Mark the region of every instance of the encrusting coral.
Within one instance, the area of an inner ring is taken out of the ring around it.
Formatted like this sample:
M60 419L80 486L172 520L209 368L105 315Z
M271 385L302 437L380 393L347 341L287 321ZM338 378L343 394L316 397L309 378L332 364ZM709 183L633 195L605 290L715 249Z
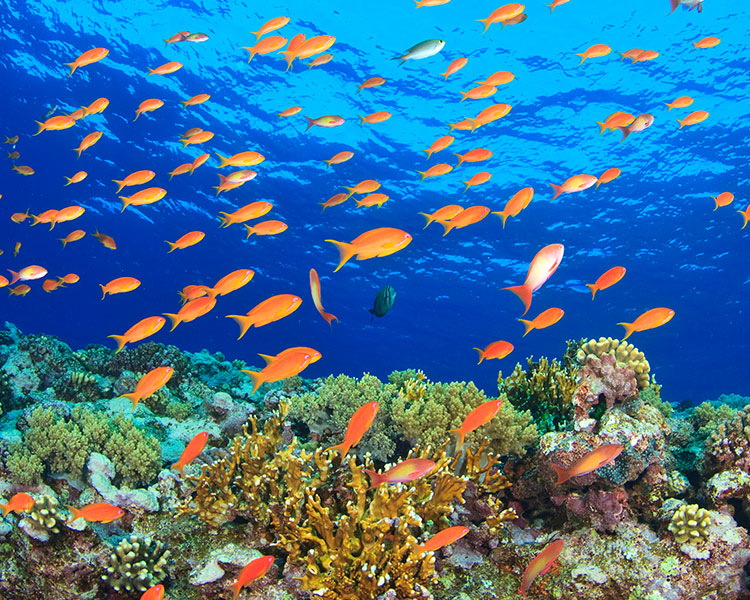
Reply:
M705 472L711 474L730 469L738 469L745 472L750 472L750 405L735 413L733 417L719 424L706 440L702 465Z
M711 517L709 511L701 508L694 504L692 505L682 505L676 510L668 527L669 531L673 533L676 542L681 544L687 542L697 543L704 539L708 536L707 529L711 523Z
M375 468L368 454L361 463L351 455L342 460L331 452L327 456L319 449L313 454L297 449L295 438L284 443L283 425L287 408L282 402L277 414L259 432L255 418L233 442L227 456L204 468L198 477L187 477L195 486L193 493L178 510L179 514L193 514L215 528L240 516L255 528L260 528L278 550L286 554L287 563L304 568L304 574L299 578L301 587L326 600L357 600L393 590L398 598L419 598L423 587L435 578L432 553L422 554L415 549L419 538L424 538L447 526L456 506L462 503L467 484L471 482L493 510L485 521L487 530L496 534L503 521L516 518L514 510L502 508L495 494L511 485L499 470L496 458L487 451L487 442L454 458L446 455L445 450L413 449L410 457L428 458L436 464L429 475L401 485L383 485L370 492L365 470Z
M170 551L164 548L164 544L149 537L143 537L135 534L122 540L111 555L106 568L108 574L102 575L102 579L110 584L116 592L121 590L142 592L163 580L166 576L165 567L170 559Z
M591 339L582 344L576 355L577 360L581 365L585 364L588 357L600 358L605 354L613 355L618 366L629 366L633 369L639 389L645 389L649 384L650 366L643 353L631 343L608 337L601 337L597 340Z

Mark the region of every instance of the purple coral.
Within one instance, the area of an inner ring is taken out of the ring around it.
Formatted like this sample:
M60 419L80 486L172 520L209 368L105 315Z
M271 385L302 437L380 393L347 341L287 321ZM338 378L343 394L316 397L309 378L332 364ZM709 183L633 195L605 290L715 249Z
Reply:
M580 384L573 397L573 402L575 409L575 419L578 429L589 429L594 426L588 412L603 399L606 404L606 408L611 409L615 404L638 394L638 386L634 371L631 366L617 366L615 357L610 354L603 354L601 358L590 356L586 359L586 363L580 370Z

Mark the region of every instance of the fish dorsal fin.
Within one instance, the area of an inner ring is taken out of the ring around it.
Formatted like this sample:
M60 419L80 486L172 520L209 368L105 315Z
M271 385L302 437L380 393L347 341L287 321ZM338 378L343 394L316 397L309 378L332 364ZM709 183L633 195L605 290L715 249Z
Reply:
M267 355L258 353L260 354L257 354L262 358L263 358L266 363L266 365L270 364L276 357L276 356Z

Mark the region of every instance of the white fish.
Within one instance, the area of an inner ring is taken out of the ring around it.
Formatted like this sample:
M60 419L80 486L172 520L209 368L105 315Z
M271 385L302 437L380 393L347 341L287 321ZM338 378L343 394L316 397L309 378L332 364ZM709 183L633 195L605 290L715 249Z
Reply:
M697 8L698 12L702 12L702 4L704 0L670 0L672 9L670 12L670 14L676 10L679 5L683 5L691 10Z
M414 60L421 59L433 56L442 50L445 45L445 41L436 39L430 39L422 42L412 47L404 54L393 58L393 60L401 59L401 65L407 60Z

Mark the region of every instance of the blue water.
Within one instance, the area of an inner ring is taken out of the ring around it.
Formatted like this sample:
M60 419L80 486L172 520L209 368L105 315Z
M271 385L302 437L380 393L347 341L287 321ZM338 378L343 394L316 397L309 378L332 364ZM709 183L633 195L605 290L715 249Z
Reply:
M0 315L25 331L54 334L75 347L110 341L143 317L179 310L177 291L187 284L210 284L236 268L255 268L256 277L247 287L220 299L212 313L152 339L190 350L208 349L261 365L255 353L273 354L296 344L316 347L324 356L303 375L370 372L383 377L393 369L418 367L434 380L473 380L492 393L498 368L507 373L528 355L561 356L568 338L623 335L619 325L658 305L674 308L677 316L664 327L633 335L631 341L646 353L667 400L697 402L727 392L750 394L746 363L749 352L750 227L740 230L750 176L747 30L750 20L741 2L706 0L703 12L679 10L670 16L668 0L574 0L550 12L541 1L528 2L526 23L482 32L480 23L500 2L454 0L447 5L416 10L408 0L372 2L115 2L98 3L4 1L0 42L0 135L20 135L18 164L31 165L37 174L25 178L11 171L9 159L0 171L0 270L40 264L56 276L75 271L81 282L47 295L38 280L24 299L0 294ZM334 35L333 62L310 70L297 62L289 73L279 54L258 56L248 65L245 50L262 22L286 14L292 22L273 35ZM549 243L564 243L566 254L557 272L534 296L530 317L553 305L567 311L560 324L522 337L521 302L500 287L522 283L532 256ZM515 191L530 185L537 191L531 205L503 229L496 215L443 237L439 224L424 230L419 212L430 212L447 203L483 204L499 211ZM169 182L167 172L207 151L228 155L253 149L267 156L253 182L215 198L218 159ZM393 256L349 263L334 275L339 254L325 239L348 241L374 227L400 227L415 236L410 246ZM283 235L246 240L241 225L219 230L216 215L259 199L274 202L270 217L290 224ZM237 326L224 315L242 314L269 295L296 292L305 302L291 317L249 333L237 343ZM149 185L166 187L167 197L155 205L121 211L112 181L142 168L158 173ZM422 150L448 131L445 123L459 121L498 101L513 105L510 115L471 134L454 130L455 144L428 162ZM378 179L391 199L383 208L356 209L353 202L321 212L319 203L363 179ZM67 113L102 96L111 100L105 112L78 122L74 129L31 135L52 105ZM595 122L616 111L653 113L656 124L618 144L620 133L599 135ZM32 213L72 204L86 207L83 218L54 228L12 224L9 214L30 208ZM599 175L612 166L624 171L614 182L551 202L551 187L578 173ZM479 146L495 152L489 162L461 166L445 177L420 182L417 171ZM460 93L497 70L511 70L517 78L488 99L460 102ZM431 37L447 41L440 55L400 66L391 57ZM580 288L616 264L628 268L624 280L591 300ZM324 307L341 319L331 332L310 301L308 271L312 266L320 272ZM77 228L113 235L119 248L110 252L89 236L63 250L57 239ZM388 283L398 291L395 306L386 317L371 322L368 311L378 290ZM137 292L101 299L99 285L119 276L136 276L143 282ZM516 344L510 357L477 365L475 350L501 338ZM68 77L65 63L92 47L110 48L109 57ZM168 254L165 242L195 229L207 232L201 245ZM178 135L196 125L217 134L209 143L182 150ZM348 120L339 129L306 128L305 118L337 113ZM657 60L632 65L616 54L635 47L660 51ZM162 40L181 30L209 34L207 43L164 45ZM597 42L611 45L614 53L582 64L576 55ZM72 150L87 133L99 129L105 136L78 160ZM677 120L695 109L711 112L708 121L679 131ZM163 98L166 106L132 122L137 105L146 98ZM147 70L174 59L185 64L181 71L164 77L146 76ZM462 194L462 181L482 170L494 173L490 182ZM388 122L360 127L358 116L381 110L394 113ZM353 160L329 170L322 161L345 149L355 152ZM711 197L727 190L737 195L733 205L714 212ZM468 65L445 82L440 74L458 56L469 57ZM178 102L199 93L212 94L209 102L182 112ZM668 112L664 104L686 94L696 98L692 107ZM357 94L357 84L374 75L388 79L386 85ZM711 34L722 38L718 47L695 51L691 43ZM90 174L84 182L63 188L64 178L82 169ZM280 121L274 114L294 104L304 107L300 114ZM16 240L23 244L17 259L11 252Z

